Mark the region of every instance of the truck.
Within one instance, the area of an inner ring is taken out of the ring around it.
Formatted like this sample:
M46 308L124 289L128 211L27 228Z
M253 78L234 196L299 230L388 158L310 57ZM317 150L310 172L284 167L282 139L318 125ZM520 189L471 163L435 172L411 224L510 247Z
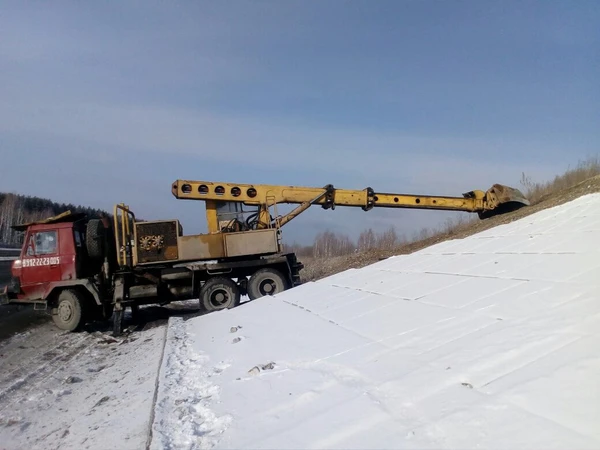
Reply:
M211 182L207 181L177 180L171 185L172 196L181 200L197 200L205 202L207 233L185 235L179 219L141 221L125 203L114 204L113 215L94 218L69 211L38 221L12 225L13 230L22 232L22 246L19 257L12 262L10 282L0 292L0 304L28 303L49 313L59 329L76 332L87 323L98 320L112 320L112 334L118 337L123 331L125 309L129 307L134 315L142 305L154 304L165 305L176 301L197 299L201 309L211 312L237 307L245 295L251 300L285 291L300 284L300 271L304 266L293 252L286 251L282 239L282 227L313 205L332 210L337 206L358 207L367 212L375 208L404 208L475 212L482 220L529 205L528 201L519 190L498 184L485 191L475 190L456 197L385 193L377 193L370 187L360 190L338 189L329 184L323 187L308 187ZM299 205L286 214L278 215L278 204L294 204Z

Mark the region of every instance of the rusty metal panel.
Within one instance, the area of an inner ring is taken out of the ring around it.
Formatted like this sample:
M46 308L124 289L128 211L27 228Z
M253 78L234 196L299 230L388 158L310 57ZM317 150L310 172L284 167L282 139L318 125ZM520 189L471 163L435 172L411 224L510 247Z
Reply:
M136 246L138 259L138 263L142 263L178 260L179 256L178 247L178 235L179 225L177 220L170 221L135 222L137 239Z
M181 236L179 239L179 257L180 261L188 261L208 259L221 258L225 256L223 237L223 234L200 234L198 235Z
M529 201L520 190L507 186L499 184L495 184L487 191L487 196L489 197L493 195L495 198L498 204L513 202L517 202L527 206L531 203Z
M266 229L264 230L257 230L238 233L224 233L226 254L229 257L261 254L276 253L278 250L277 229Z

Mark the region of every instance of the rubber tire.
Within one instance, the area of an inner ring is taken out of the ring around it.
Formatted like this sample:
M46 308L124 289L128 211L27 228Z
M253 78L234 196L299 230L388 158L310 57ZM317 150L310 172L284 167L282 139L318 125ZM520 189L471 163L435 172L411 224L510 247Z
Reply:
M231 279L224 277L213 277L206 281L200 290L200 306L205 310L210 312L233 308L239 305L241 300L241 293L236 283ZM224 290L228 296L227 301L218 306L211 303L210 299L211 295L217 290Z
M264 268L255 272L249 279L247 289L248 297L252 300L268 295L274 295L284 291L289 288L289 283L280 271L272 268ZM272 292L263 294L260 290L260 284L268 279L272 280L275 285L275 290Z
M84 324L85 310L85 299L80 293L74 290L66 289L59 293L56 309L56 313L52 313L52 318L56 326L60 329L68 331L75 331L81 328ZM61 319L60 308L70 309L70 313L67 320Z
M97 219L91 219L88 223L86 229L86 245L88 256L93 260L97 261L103 259L105 255L104 241L105 233L105 229L101 220Z

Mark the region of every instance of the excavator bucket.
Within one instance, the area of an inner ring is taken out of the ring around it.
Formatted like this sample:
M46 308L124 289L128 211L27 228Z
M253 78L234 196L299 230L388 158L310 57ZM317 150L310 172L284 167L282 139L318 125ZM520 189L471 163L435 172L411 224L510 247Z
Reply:
M498 215L514 211L530 204L529 200L524 195L520 190L507 186L499 184L495 184L485 193L486 203L486 210L478 212L480 219L484 219Z

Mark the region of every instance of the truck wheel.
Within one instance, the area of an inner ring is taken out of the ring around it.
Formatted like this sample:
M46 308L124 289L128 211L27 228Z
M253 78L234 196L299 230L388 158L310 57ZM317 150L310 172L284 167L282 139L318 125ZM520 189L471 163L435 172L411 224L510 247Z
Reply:
M92 219L87 223L86 236L86 246L89 257L93 260L101 260L104 256L104 239L105 229L101 220L97 219Z
M52 317L55 324L59 329L70 331L74 331L80 328L84 324L82 319L84 316L83 310L85 300L81 294L73 290L65 289L60 292L56 308L56 311L53 311Z
M281 272L275 269L269 268L265 268L259 270L252 275L249 280L247 289L250 300L253 300L268 295L273 295L282 292L288 288L288 282Z
M238 287L234 281L225 277L214 277L207 280L200 290L200 305L207 311L214 311L232 308L239 305L241 297Z

